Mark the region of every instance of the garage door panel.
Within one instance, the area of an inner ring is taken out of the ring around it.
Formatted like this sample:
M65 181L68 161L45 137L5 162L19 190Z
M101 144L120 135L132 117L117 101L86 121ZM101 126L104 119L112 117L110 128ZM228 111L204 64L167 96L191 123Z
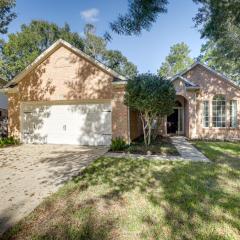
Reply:
M22 126L23 140L24 142L41 143L66 144L93 145L109 145L111 142L111 133L112 129L111 124L111 104L82 104L80 105L64 105L36 106L27 105L23 107L23 121Z

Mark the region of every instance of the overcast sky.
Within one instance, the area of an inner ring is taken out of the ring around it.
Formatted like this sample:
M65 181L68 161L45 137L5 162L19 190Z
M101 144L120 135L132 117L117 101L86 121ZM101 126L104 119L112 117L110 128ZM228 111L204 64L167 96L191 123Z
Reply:
M131 37L120 36L113 34L113 38L108 48L119 50L131 61L138 66L139 72L145 72L149 71L155 73L168 53L171 45L182 41L188 44L192 51L191 54L193 57L197 57L200 51L201 45L204 41L200 39L200 33L195 29L192 19L196 14L198 6L191 0L169 0L168 13L161 15L153 26L150 32L143 32L141 36L136 37L130 36ZM38 19L47 20L62 25L66 22L69 23L73 31L76 31L82 34L85 23L91 23L96 26L98 34L103 35L109 28L109 22L117 18L118 14L126 12L127 8L127 0L40 0L17 0L16 10L18 17L10 25L9 32L15 32L19 30L21 24L28 23L33 19Z

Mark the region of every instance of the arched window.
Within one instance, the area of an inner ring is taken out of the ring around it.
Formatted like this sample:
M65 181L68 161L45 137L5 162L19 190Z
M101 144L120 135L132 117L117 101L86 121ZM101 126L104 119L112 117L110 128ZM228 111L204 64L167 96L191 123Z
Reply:
M221 95L217 95L213 98L212 105L212 112L213 116L212 117L212 121L213 127L226 127L226 101L225 96Z

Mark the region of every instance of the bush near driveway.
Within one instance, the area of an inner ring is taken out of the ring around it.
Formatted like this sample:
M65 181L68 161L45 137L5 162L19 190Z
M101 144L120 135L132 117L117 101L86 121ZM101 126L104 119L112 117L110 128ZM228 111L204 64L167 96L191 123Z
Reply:
M12 137L8 137L4 138L0 138L0 147L3 147L12 145L16 145L20 144L20 141L19 140Z
M110 239L144 239L179 240L183 239L234 240L240 239L240 213L239 209L240 197L240 170L239 165L233 165L226 160L225 164L213 163L176 162L139 159L117 159L109 157L102 157L89 166L77 177L71 181L44 202L31 214L3 236L3 239L84 239L92 240L99 239L103 240ZM239 154L236 161L240 161ZM216 154L217 158L222 157Z

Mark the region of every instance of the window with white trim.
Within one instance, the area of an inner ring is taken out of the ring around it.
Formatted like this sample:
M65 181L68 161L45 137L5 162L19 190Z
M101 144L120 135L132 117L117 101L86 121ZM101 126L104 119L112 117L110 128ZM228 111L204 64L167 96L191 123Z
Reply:
M209 101L204 101L203 104L203 127L209 127Z
M231 100L230 103L230 127L235 128L237 128L237 101L235 100Z
M221 95L218 95L214 97L212 103L212 123L213 127L226 127L226 101L225 97Z

